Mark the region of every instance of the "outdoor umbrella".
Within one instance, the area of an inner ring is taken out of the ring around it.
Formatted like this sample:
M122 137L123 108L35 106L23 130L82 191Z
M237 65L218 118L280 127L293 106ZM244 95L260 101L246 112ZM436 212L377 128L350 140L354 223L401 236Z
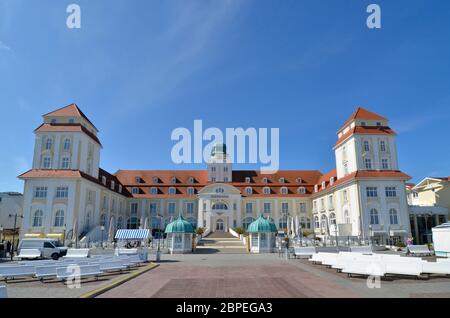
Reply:
M78 221L79 220L75 219L72 231L72 241L76 241L77 239L78 225L77 227L78 223Z
M144 219L145 218L141 217L139 227L139 229L143 229L144 227L143 228L144 224Z
M299 219L297 214L295 217L295 236L298 237L299 235Z
M146 217L144 223L144 227L142 228L147 229L149 228L148 222L149 223L148 217Z
M294 237L295 235L294 221L294 217L291 217L291 237Z
M114 238L115 231L114 230L115 226L115 222L114 217L111 217L110 219L109 226L108 237L108 241L112 242Z

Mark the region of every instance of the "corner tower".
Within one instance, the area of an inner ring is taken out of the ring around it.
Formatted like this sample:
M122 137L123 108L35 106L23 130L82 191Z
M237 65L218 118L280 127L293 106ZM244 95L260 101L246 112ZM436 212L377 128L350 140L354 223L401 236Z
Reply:
M214 145L211 152L211 156L208 162L208 181L213 183L218 182L232 182L232 166L227 154L226 145L221 143Z

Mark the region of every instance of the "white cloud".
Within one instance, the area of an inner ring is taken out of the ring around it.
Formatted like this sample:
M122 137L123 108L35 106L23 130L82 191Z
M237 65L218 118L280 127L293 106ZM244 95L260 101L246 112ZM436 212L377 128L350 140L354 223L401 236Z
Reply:
M12 48L6 45L4 42L0 41L0 50L5 50L11 52L13 52Z

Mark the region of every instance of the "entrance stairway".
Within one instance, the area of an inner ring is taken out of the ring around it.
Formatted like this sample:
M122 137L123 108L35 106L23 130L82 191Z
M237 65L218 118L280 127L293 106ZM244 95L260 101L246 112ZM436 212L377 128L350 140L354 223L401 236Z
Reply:
M218 253L239 254L243 254L247 253L246 248L242 241L227 232L212 232L206 237L201 240L197 246L196 253L203 254Z

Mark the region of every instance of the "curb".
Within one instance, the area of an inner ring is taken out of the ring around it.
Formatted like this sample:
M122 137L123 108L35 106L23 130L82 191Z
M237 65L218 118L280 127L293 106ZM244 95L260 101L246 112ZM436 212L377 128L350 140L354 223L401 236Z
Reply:
M94 298L120 285L138 276L159 266L159 264L151 263L146 266L134 272L119 278L106 285L81 295L79 298Z

